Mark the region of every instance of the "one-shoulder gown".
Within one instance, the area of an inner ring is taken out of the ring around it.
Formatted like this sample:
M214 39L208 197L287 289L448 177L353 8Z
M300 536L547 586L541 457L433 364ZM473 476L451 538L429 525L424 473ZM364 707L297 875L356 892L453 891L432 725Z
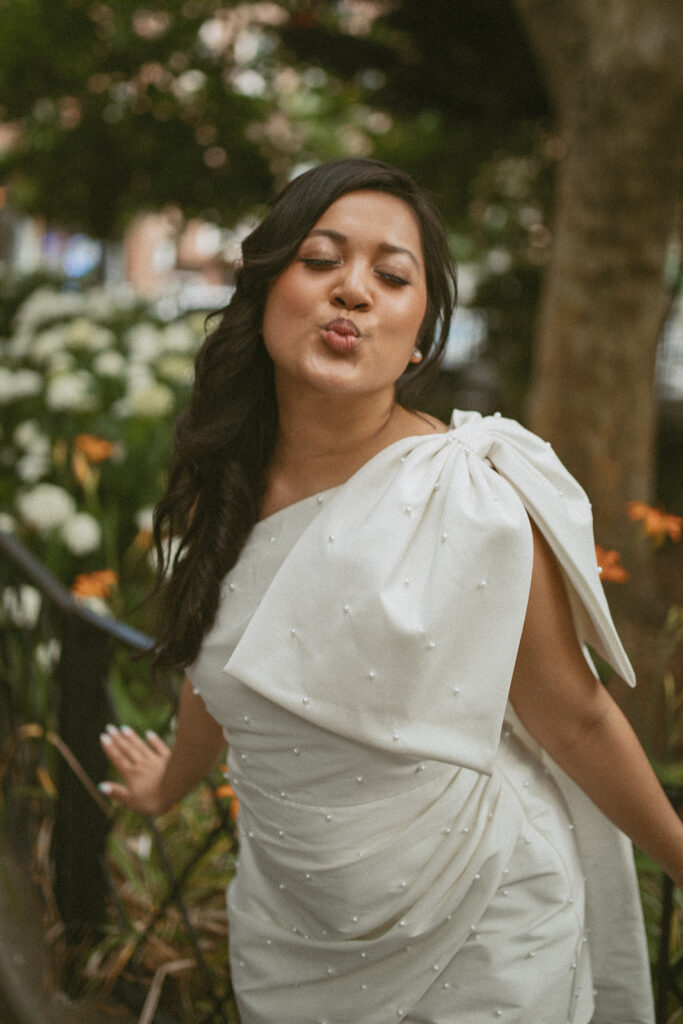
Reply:
M454 412L449 433L405 438L377 455L342 486L298 502L258 523L223 586L217 619L188 675L226 734L230 779L240 800L238 869L228 892L231 972L242 1024L654 1024L643 924L630 845L528 734L507 699L528 596L532 555L530 516L545 534L563 571L579 640L597 651L631 684L633 673L613 627L597 573L589 501L546 444L509 419Z

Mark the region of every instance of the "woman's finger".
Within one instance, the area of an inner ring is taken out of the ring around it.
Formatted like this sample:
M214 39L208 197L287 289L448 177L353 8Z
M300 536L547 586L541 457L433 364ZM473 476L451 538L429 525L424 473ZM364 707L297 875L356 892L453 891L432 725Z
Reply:
M157 754L164 757L170 755L170 749L166 743L152 730L147 730L145 736L150 748Z
M109 759L116 768L122 772L133 766L140 759L136 755L136 750L130 739L116 727L108 724L106 731L100 735L100 742Z
M155 742L151 743L151 736L147 736L150 742L146 742L132 729L128 726L124 725L119 728L113 725L108 725L105 733L101 734L100 740L110 760L119 770L134 767L143 763L156 755L162 755L167 756L170 750L159 738L155 736Z
M102 794L113 800L126 804L130 801L130 792L126 787L114 782L109 781L99 782L97 787Z
M122 747L131 759L137 762L147 759L150 754L150 746L132 729L126 725L122 725L119 730L120 742Z

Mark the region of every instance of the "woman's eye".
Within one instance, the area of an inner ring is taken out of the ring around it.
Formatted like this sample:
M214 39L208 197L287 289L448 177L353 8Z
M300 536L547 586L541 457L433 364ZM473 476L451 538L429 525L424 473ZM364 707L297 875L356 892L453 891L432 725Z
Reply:
M305 265L314 267L327 268L338 265L338 260L331 258L324 258L304 257L299 260Z
M392 284L403 286L410 284L409 280L400 276L399 275L384 271L379 271L379 276L388 282Z

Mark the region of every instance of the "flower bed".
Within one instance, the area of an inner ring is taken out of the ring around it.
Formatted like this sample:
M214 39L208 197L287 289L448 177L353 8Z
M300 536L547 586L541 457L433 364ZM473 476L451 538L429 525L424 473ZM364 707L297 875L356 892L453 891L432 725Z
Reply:
M154 605L145 601L154 577L151 525L152 508L163 488L174 418L189 397L194 358L204 333L204 314L193 314L168 324L128 291L111 292L96 288L76 294L42 286L17 308L8 338L0 339L0 528L16 535L74 594L96 612L113 616L152 634ZM235 830L228 808L234 803L218 775L155 825L123 810L115 813L107 849L108 875L113 880L103 941L80 962L78 990L106 991L122 979L150 985L149 1013L162 993L172 1007L180 999L183 1020L203 1019L210 1004L206 982L207 966L227 992L227 933L223 893L234 867ZM58 633L44 639L40 629L44 600L33 586L21 582L0 591L0 619L36 639L31 650L45 693L33 695L20 712L25 724L0 752L0 774L20 745L56 726L50 679L61 654ZM115 650L107 681L118 719L139 728L167 732L173 708L167 694L150 685L147 669L122 648ZM56 786L56 764L51 762L25 783L43 804L48 832ZM51 891L51 870L44 850L36 850L34 867L54 935L61 932ZM52 942L52 957L58 962L67 954ZM205 960L204 973L196 968L198 948Z
M167 324L128 290L90 289L79 294L43 286L28 297L15 313L10 338L0 339L0 466L0 528L15 533L79 598L101 613L108 613L149 631L152 613L143 600L152 583L151 509L162 491L174 417L187 400L193 373L193 358L203 336L203 315L196 313ZM17 614L30 615L32 597L27 590ZM11 594L4 601L17 601Z

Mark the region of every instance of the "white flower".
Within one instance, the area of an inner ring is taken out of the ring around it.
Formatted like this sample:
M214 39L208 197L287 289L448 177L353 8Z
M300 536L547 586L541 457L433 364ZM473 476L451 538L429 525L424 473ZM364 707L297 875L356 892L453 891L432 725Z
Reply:
M81 316L75 318L68 323L64 325L64 336L66 344L71 348L79 349L90 349L97 327L92 321L85 317Z
M169 354L161 357L157 365L157 371L160 376L172 383L183 384L191 384L193 378L194 370L192 361L188 358L184 356L176 354Z
M41 431L37 421L33 419L23 421L14 429L13 440L17 447L23 450L23 454L18 458L15 468L16 473L23 482L31 484L36 482L46 475L51 465L51 447L49 438Z
M164 561L166 568L166 573L170 572L176 556L182 542L182 538L175 536L171 538L169 551L169 543L168 539L163 540ZM150 565L155 573L159 565L157 556L156 547L149 550L148 559Z
M64 328L61 324L60 326L54 326L38 333L30 344L30 355L33 360L40 363L50 360L54 355L63 351L66 343Z
M94 351L100 351L111 346L116 340L112 331L107 328L98 325L84 317L79 317L70 322L65 329L65 342L71 349L82 349Z
M7 351L10 356L17 360L23 359L30 354L34 340L34 336L32 332L21 329L17 329L7 344Z
M195 350L198 346L200 339L196 330L193 329L187 321L177 321L166 326L163 331L163 346L166 352L190 352Z
M76 362L72 354L65 350L53 353L47 362L45 369L50 376L56 376L68 373L75 367Z
M488 268L493 274L504 274L508 272L513 262L511 254L505 249L500 247L489 250L485 261Z
M154 383L155 377L148 365L134 362L126 366L125 377L126 375L127 390L129 395L137 391L147 388Z
M136 514L135 521L139 530L145 530L151 532L153 528L153 520L154 510L153 506L142 507Z
M123 356L117 351L113 349L109 349L99 353L93 361L92 368L95 374L102 377L114 378L120 376L124 371L126 366L126 362Z
M76 504L74 498L64 489L54 484L44 482L36 485L32 490L19 493L16 499L17 506L23 520L31 525L41 533L46 533L55 528L59 527L76 513Z
M162 352L164 348L164 335L155 325L147 323L141 323L129 329L125 337L126 344L134 361L141 363L154 361Z
M63 293L53 288L45 287L36 290L27 298L18 311L15 318L15 323L22 332L35 327L45 320L53 320L57 317L78 315L82 309L83 300L77 292Z
M4 512L0 512L0 531L11 534L14 533L16 526L16 521L13 516Z
M138 858L145 860L149 860L152 852L152 836L148 833L142 833L136 836L129 836L125 841L126 847L130 849Z
M34 650L34 656L36 664L40 670L46 673L50 672L58 662L61 654L61 643L57 638L53 637L47 641L37 644Z
M166 415L171 412L174 406L174 396L172 391L164 384L153 382L147 386L133 391L125 401L125 407L129 415L151 417L158 417Z
M83 293L83 310L85 314L96 320L102 320L109 319L114 316L120 311L132 308L138 300L134 291L129 285L123 284L112 288L111 286L92 288Z
M61 528L61 535L64 542L72 554L79 556L90 554L99 547L102 539L102 530L98 521L90 513L80 512L75 515L64 523Z
M87 370L77 370L70 373L60 374L49 381L46 393L46 403L49 408L56 411L90 411L96 407L95 397L92 392L94 378Z
M19 369L14 371L5 367L0 367L0 404L8 404L13 401L38 394L42 388L42 377L38 372L28 369Z
M40 613L42 600L40 592L35 588L27 584L21 584L17 587L6 587L2 594L2 606L3 616L19 628L30 629L37 623Z
M15 468L17 474L22 481L30 484L36 482L48 473L51 465L51 460L48 453L37 452L28 452L18 459Z
M25 420L18 424L13 433L13 440L16 445L21 448L32 453L41 453L48 452L50 448L49 438L44 434L40 428L39 422L35 419Z

